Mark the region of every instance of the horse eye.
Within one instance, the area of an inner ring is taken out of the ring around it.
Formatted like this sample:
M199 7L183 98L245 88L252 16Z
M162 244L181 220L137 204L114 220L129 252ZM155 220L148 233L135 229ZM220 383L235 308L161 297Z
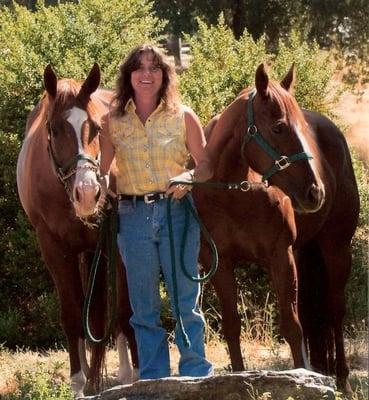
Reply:
M285 129L284 130L284 125L280 123L277 124L272 127L272 131L273 133L278 135L283 133Z
M56 137L58 132L55 128L56 127L52 126L49 122L48 126L47 126L50 137Z

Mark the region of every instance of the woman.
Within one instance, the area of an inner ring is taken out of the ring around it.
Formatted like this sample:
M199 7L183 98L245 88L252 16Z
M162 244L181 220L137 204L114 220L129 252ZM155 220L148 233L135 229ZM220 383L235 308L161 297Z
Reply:
M202 173L201 161L205 161L205 140L199 119L191 109L180 104L178 96L175 72L162 53L154 46L145 44L134 49L120 67L115 97L112 110L104 119L101 140L102 153L101 170L106 177L115 153L117 168L117 190L119 201L119 223L118 244L126 269L130 299L133 312L131 323L134 329L138 347L140 379L153 379L170 376L169 350L165 331L160 323L160 304L159 281L162 272L173 307L174 303L169 235L168 234L166 205L168 196L172 196L172 218L177 270L178 303L184 327L191 344L190 348L185 347L177 325L174 336L180 353L179 370L180 376L207 376L213 374L213 367L205 358L203 337L204 320L198 308L199 284L187 279L179 268L180 243L185 219L183 205L180 200L185 196L192 202L189 185L174 184L178 181L198 179L202 181L208 179L206 167ZM184 258L186 267L190 274L197 275L197 262L199 250L199 227L191 216ZM197 165L194 170L188 172L184 166L190 154Z

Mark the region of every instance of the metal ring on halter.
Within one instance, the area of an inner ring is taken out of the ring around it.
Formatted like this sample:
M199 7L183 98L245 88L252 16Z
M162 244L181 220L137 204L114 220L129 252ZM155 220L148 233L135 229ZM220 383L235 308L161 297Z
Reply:
M244 192L246 192L250 190L251 186L250 182L249 182L245 180L240 183L240 190Z
M247 133L251 135L252 136L254 136L258 131L256 125L253 124L249 126L247 130Z

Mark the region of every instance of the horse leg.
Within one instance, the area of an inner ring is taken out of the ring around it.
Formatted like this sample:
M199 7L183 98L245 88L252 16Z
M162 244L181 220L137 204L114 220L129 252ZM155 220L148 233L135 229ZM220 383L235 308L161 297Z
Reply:
M70 362L70 367L71 385L76 397L83 397L84 388L89 374L89 370L86 359L84 341L84 336L82 326L83 290L80 278L78 266L78 257L74 254L68 254L60 248L60 244L48 231L47 227L39 226L37 229L37 234L43 258L47 266L57 290L59 300L61 323L67 339Z
M326 266L327 282L327 307L329 327L333 330L334 343L336 354L336 370L337 384L338 388L349 393L352 392L348 379L349 371L346 360L344 348L343 327L343 321L345 313L345 287L348 281L351 270L351 256L350 243L337 243L337 238L334 240L328 237L320 238L319 243Z
M280 332L285 338L290 346L294 362L296 368L302 367L310 370L310 368L306 353L302 329L299 319L297 305L297 294L298 288L296 267L291 245L288 250L277 254L275 253L271 256L270 270L269 270L273 286L277 296L280 313Z
M331 349L328 339L331 337L328 326L327 319L326 290L326 272L325 263L322 257L321 251L316 241L312 240L297 250L295 254L298 266L298 274L299 290L298 294L299 302L299 315L302 325L305 339L308 345L311 364L314 370L326 374L328 373L328 361L327 354Z
M241 321L237 308L237 286L233 270L230 266L225 263L220 261L219 264L219 269L212 279L212 283L214 287L220 302L222 318L222 328L228 347L233 371L241 371L245 370L240 345Z
M103 337L106 328L107 308L108 295L107 290L106 259L101 256L100 263L97 267L95 281L91 298L91 302L89 308L88 322L92 335L98 339ZM101 390L102 383L103 369L105 358L105 343L89 343L90 355L89 383L89 387L97 393ZM90 276L94 253L86 251L80 254L79 263L80 274L85 294Z
M129 322L132 312L129 301L128 290L126 279L125 268L120 259L119 259L117 267L117 302L118 300L117 309L117 322L116 331L118 355L119 359L118 381L123 384L131 383L137 380L139 375L138 364L138 356L136 343L133 329ZM128 354L127 341L129 346L131 354L131 358L133 369L131 367L129 360Z

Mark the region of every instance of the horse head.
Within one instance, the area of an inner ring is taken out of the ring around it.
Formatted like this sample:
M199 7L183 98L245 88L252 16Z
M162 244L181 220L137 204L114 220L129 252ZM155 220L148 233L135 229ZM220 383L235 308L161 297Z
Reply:
M280 83L270 80L262 63L257 69L255 76L255 89L248 94L247 131L244 137L242 148L242 154L247 160L251 168L263 176L263 180L280 188L290 196L295 210L302 213L315 212L320 209L324 201L325 189L319 174L319 152L316 144L313 139L313 133L310 129L301 110L292 94L295 77L295 69L294 64Z
M100 158L99 132L101 128L101 117L106 111L105 106L96 98L91 96L98 88L100 81L100 67L95 63L86 79L82 85L71 79L63 79L58 81L56 76L50 65L45 68L44 75L44 84L46 89L49 105L46 120L48 132L48 150L52 166L56 175L64 186L73 205L77 216L83 218L96 214L101 207L105 200L105 195L102 190L99 182Z

